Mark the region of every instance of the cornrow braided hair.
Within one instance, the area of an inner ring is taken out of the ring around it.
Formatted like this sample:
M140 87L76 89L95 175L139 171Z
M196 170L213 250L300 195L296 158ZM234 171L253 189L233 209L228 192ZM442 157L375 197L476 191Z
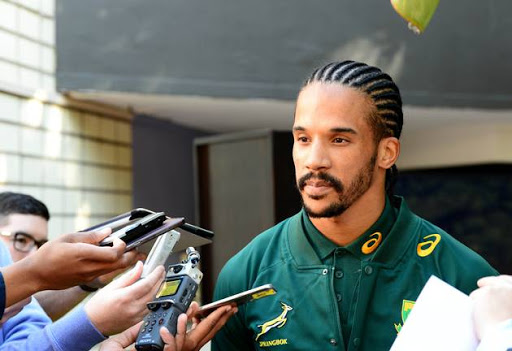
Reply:
M368 95L372 100L376 108L376 113L368 118L373 130L376 143L385 137L394 137L399 138L401 134L403 122L402 102L399 90L397 86L389 75L383 72L378 68L363 63L352 61L344 61L342 62L333 62L315 70L305 82L303 88L311 83L318 82L340 84L344 86L351 87ZM386 192L390 195L392 195L395 182L398 175L397 167L394 165L387 170L386 181Z

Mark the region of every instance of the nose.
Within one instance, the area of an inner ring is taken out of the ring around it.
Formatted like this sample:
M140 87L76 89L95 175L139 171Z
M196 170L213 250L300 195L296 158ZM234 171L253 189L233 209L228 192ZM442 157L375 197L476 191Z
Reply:
M317 171L324 170L330 168L331 164L329 156L325 146L320 141L312 142L307 153L305 163L306 168L311 171Z

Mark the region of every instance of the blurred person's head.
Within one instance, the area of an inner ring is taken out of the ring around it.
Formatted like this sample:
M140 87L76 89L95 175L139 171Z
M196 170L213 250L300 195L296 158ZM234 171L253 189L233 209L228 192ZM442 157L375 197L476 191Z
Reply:
M12 257L15 262L22 259L33 253L43 244L48 240L48 222L50 218L50 214L45 204L29 195L25 194L10 192L0 192L0 239L9 249Z

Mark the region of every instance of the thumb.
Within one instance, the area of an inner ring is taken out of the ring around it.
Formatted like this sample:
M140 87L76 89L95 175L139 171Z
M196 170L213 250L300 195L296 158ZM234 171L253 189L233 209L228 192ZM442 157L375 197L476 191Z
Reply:
M118 289L129 286L135 283L140 277L143 269L143 265L141 261L138 261L134 267L134 268L122 275L117 279L113 281L106 286L111 290Z
M83 232L76 233L76 235L74 235L75 242L81 242L86 243L98 245L97 244L109 235L111 234L111 228L107 227L97 231Z

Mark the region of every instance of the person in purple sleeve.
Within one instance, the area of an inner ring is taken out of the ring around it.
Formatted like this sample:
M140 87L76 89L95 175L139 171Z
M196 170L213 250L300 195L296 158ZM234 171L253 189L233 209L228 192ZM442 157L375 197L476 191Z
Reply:
M225 324L239 309L235 306L222 306L218 308L202 320L196 315L199 310L199 306L196 302L192 302L186 314L182 314L178 319L177 332L174 337L165 326L160 329L160 335L165 345L163 351L196 351L201 349ZM102 344L100 351L123 351L127 347L134 343L136 339L141 326L141 322L123 332L110 338ZM191 328L187 332L187 320L192 322Z
M37 292L47 290L67 289L81 285L89 284L100 276L132 265L138 256L136 252L124 253L125 243L118 239L112 247L101 247L97 245L111 231L66 234L46 243L48 213L44 204L27 195L12 193L0 193L0 239L8 245L16 260L13 264L8 248L0 242L0 340L0 350L87 350L110 335L119 333L140 321L146 312L146 303L152 299L164 276L163 267L159 268L146 278L139 281L142 267L140 263L131 271L101 290L84 305L77 308L54 324L36 300L30 297Z
M147 311L146 305L154 296L164 276L164 269L160 266L147 277L139 280L142 270L142 263L139 262L132 270L97 292L84 306L80 306L53 324L34 298L16 314L3 323L0 330L0 350L24 350L28 351L61 350L86 351L109 336L119 333L139 322ZM24 262L22 260L17 263L12 264L9 253L5 246L0 243L0 263L4 276L7 269ZM9 292L10 282L22 281L23 276L17 275L18 279L5 279L6 292ZM66 283L54 284L49 280L45 286L53 288L62 287ZM66 268L70 275L73 275L73 263ZM48 270L53 270L42 261L40 265ZM67 270L63 265L56 265L55 269ZM45 285L35 282L33 286L40 287ZM82 266L87 266L88 262L81 262ZM115 246L124 246L119 241ZM80 243L68 243L72 246ZM16 272L24 272L21 268ZM49 247L52 252L54 247ZM29 280L31 275L26 275Z
M0 239L8 248L14 263L35 253L42 245L48 241L48 224L50 217L50 212L45 204L30 195L12 192L0 192ZM41 291L34 296L49 317L55 321L68 312L92 292L96 291L107 284L121 272L115 271L99 277L90 283L71 287L67 289ZM23 303L18 304L6 310L3 319L4 320L15 314L22 307ZM143 258L143 254L132 255L132 260L129 265L135 264L136 260Z
M145 279L139 280L142 270L142 264L138 262L134 269L97 292L89 301L53 323L45 311L49 309L54 318L68 311L87 295L91 288L107 280L109 275L132 264L138 256L134 252L124 253L124 243L118 239L112 249L95 246L110 232L75 233L62 236L47 243L49 212L43 203L29 195L9 192L0 193L0 312L5 312L0 321L0 350L71 350L75 351L88 350L94 345L107 339L101 346L102 351L122 350L134 341L140 326L140 322L147 311L146 305L154 296L164 276L163 268L159 267ZM210 340L232 314L236 312L236 308L217 310L203 321L194 318L193 331L185 332L186 316L181 317L176 339L163 330L163 339L167 343L166 350L177 351L196 350ZM190 319L199 307L195 302L189 311ZM42 296L46 306L44 310L37 300ZM35 299L29 295L40 290ZM46 289L66 289L50 291ZM112 339L106 337L116 334ZM11 255L16 263L12 264Z

